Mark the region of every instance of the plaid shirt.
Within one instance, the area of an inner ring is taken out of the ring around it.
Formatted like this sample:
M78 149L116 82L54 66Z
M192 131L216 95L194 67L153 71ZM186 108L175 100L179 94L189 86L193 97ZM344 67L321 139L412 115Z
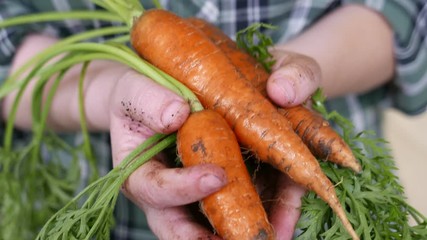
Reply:
M285 42L303 31L327 13L342 5L350 3L359 3L382 13L394 29L395 37L395 50L396 74L393 80L386 85L362 95L349 95L345 97L328 101L327 106L352 120L357 131L372 129L381 134L381 123L382 111L387 107L394 107L408 114L414 114L424 111L427 103L427 46L425 41L427 25L427 5L425 0L318 0L314 1L304 0L287 1L283 0L191 0L161 0L162 5L184 17L195 16L205 19L217 25L230 36L234 36L237 31L257 22L264 22L279 26L278 30L267 32L277 43ZM98 28L109 24L96 21L68 21L15 27L6 29L0 29L0 82L5 80L10 62L22 37L30 32L49 32L61 37L83 31L87 29ZM0 0L0 20L18 15L36 12L53 11L66 11L78 9L93 9L97 8L88 0L75 0L71 1L63 0ZM118 201L115 212L116 224L111 236L115 239L156 239L149 230L143 213L122 196ZM111 167L110 149L107 135L94 137L95 150L104 173ZM151 0L142 1L146 8L152 7ZM76 143L80 142L81 136L77 134L69 137L74 138Z

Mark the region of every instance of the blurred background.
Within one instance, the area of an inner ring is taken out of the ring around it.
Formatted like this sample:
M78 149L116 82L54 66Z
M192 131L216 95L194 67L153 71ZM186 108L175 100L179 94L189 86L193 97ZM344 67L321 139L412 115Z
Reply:
M427 216L427 139L423 139L427 136L427 113L415 116L407 116L394 110L389 110L386 112L384 130L385 134L384 138L390 143L389 147L392 149L392 153L396 161L396 164L399 169L398 174L405 189L408 198L408 202L426 216Z

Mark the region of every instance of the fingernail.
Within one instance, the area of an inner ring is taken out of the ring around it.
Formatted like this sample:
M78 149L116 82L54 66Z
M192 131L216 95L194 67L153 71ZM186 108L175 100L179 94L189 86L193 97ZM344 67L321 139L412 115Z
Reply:
M199 183L200 190L201 190L206 193L209 193L214 192L220 189L224 185L224 181L218 177L214 175L210 174L209 174L202 176L200 179L200 185Z
M173 101L164 109L161 117L161 121L164 127L167 128L172 124L176 117L179 113L181 109L185 106L185 103L181 101Z
M288 80L286 76L281 75L277 77L277 78L273 80L273 84L274 84L273 88L276 88L276 92L284 97L282 100L283 104L291 104L295 101L296 97L296 94L294 86L292 82Z
M288 81L284 81L282 85L284 94L285 94L285 98L287 99L287 103L290 104L294 102L296 98L296 95L294 87L292 83Z

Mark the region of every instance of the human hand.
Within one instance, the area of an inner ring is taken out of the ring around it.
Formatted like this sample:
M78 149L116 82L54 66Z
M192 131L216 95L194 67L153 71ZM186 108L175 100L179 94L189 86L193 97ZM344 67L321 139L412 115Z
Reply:
M278 239L288 239L292 238L295 226L299 216L299 208L301 205L301 197L305 194L305 189L297 185L293 182L285 175L273 170L263 170L261 175L260 184L264 183L265 189L261 189L262 194L266 202L266 207L269 214L271 223L274 225ZM296 89L295 91L305 91L293 100L293 104L298 104L302 102L318 87L315 85L320 83L320 71L318 65L310 58L294 53L289 53L281 51L276 53L279 60L274 68L274 74L278 74L279 77L272 75L277 82L273 84L284 84L279 81L289 80ZM148 193L141 192L139 180L145 175L150 175L157 183L156 178L160 178L161 174L154 174L158 168L168 171L176 171L177 169L167 169L168 163L160 158L159 161L151 161L144 166L145 170L140 170L140 174L134 173L134 175L139 175L132 180L132 175L127 183L136 186L135 192L127 195L143 209L150 222L150 212L156 215L155 219L159 219L155 225L161 227L158 229L150 223L152 230L157 234L165 234L165 225L161 223L171 218L163 209L158 210L158 207L152 207L151 199L143 199L147 196L154 195L150 191L160 191L163 189L153 189L147 188ZM157 132L164 132L173 131L178 128L169 129L165 129L165 126L154 126L162 121L156 121L148 125L155 124L149 128L156 129ZM182 205L197 201L203 198L203 194L197 194L197 192L192 192L194 197L185 202L182 202ZM172 184L166 193L174 192L181 193L183 189ZM175 195L164 195L163 199L171 198L166 207L174 205L171 204L176 203L176 199L170 197ZM197 224L197 228L202 234L211 235L203 227ZM188 210L182 208L178 211L189 218ZM304 88L304 84L311 84L311 92ZM118 130L119 134L123 134L127 131L126 126L124 129ZM182 235L166 235L165 239ZM180 119L175 119L175 124L180 122L187 117ZM111 124L112 135L113 137L115 127ZM140 200L134 198L135 195L140 196ZM121 95L128 97L130 93ZM289 78L283 80L283 75ZM124 157L115 157L115 159L121 159ZM173 179L167 176L163 179ZM120 127L124 123L116 124ZM129 107L129 104L121 107ZM271 176L277 176L273 180ZM134 148L132 146L127 152ZM127 83L122 86L129 86ZM312 77L317 78L312 81ZM130 112L135 112L131 108ZM152 114L156 117L156 112ZM187 234L181 236L191 236ZM145 139L146 135L141 137ZM126 133L122 136L126 137ZM269 177L267 180L265 176Z
M197 201L221 188L226 182L226 177L223 169L211 164L206 164L185 168L173 168L164 156L159 155L136 170L128 179L122 189L126 196L136 204L144 211L151 229L158 238L163 239L213 239L217 238L212 232L205 228L194 219L188 209L183 206ZM156 132L169 133L176 131L186 119L189 113L189 107L185 101L173 93L137 73L130 71L124 75L116 86L112 95L110 127L111 131L113 158L115 166L138 145Z
M281 107L289 107L298 105L306 101L315 90L320 86L321 80L321 71L319 66L314 59L304 55L277 48L272 48L270 51L276 61L272 68L272 72L267 83L267 92L271 100Z
M275 229L278 239L291 239L293 235L295 226L300 214L301 198L305 193L306 189L296 184L285 175L269 167L262 169L258 176L258 186L261 196L265 201L266 210L269 212L269 218ZM274 85L283 84L287 80L296 93L295 97L291 104L299 104L306 100L311 93L315 91L320 83L320 68L314 60L308 57L294 53L279 50L274 53L278 60L274 68L270 79L276 82L270 85L274 89ZM137 170L141 172L133 175L138 175L134 179L130 178L127 183L139 187L134 190L135 192L127 195L143 209L149 220L151 211L156 216L155 219L160 219L154 224L161 229L157 229L150 224L155 234L165 234L165 225L161 223L171 218L163 209L159 210L158 207L152 207L151 199L144 199L148 196L154 195L150 191L157 191L161 193L162 189L153 189L147 188L148 192L142 192L139 181L147 174L151 176L156 183L156 178L160 178L161 174L154 174L156 170L160 168L165 172L183 171L188 169L179 170L175 169L167 169L168 165L164 159L160 158L157 160L152 160L144 166L145 170ZM162 199L165 201L169 198L168 203L159 203L168 207L176 203L176 198L172 197L185 190L178 186L171 184L169 189L164 193L177 193L173 195L164 195ZM159 120L152 123L146 123L154 129L158 132L166 132L173 131L178 127L171 129L165 129L165 125L154 127L160 122ZM203 194L198 194L197 191L193 191L193 198L183 201L181 205L197 201L203 198ZM209 236L210 232L198 224L194 223L200 233ZM180 208L179 212L183 214L187 218L191 216L185 208ZM183 118L174 119L176 126L180 125L187 115ZM125 137L126 127L117 131ZM127 80L132 82L132 74L126 76ZM182 235L166 235L165 239ZM112 135L113 137L115 127L111 124ZM135 195L140 196L140 200L134 198ZM133 96L128 93L121 96ZM173 179L167 175L164 179ZM145 139L150 133L141 137ZM280 93L273 91L272 95ZM115 157L115 159L122 159L123 157ZM116 124L120 127L124 123ZM133 147L126 151L128 152L133 149ZM155 111L151 115L156 116ZM123 86L131 85L126 83ZM141 98L140 102L145 102ZM200 171L200 169L195 169L195 171ZM122 108L122 114L125 112ZM182 236L191 236L187 234ZM167 96L171 96L170 92ZM169 234L176 234L172 232Z
M295 106L301 104L308 99L311 94L319 87L321 78L320 66L313 59L304 55L279 49L272 49L271 52L276 60L276 62L272 69L272 72L267 83L267 92L269 96L278 106L285 107ZM301 197L305 194L306 189L292 181L289 177L282 173L267 167L259 175L259 183L261 196L264 200L269 216L270 221L273 225L277 235L277 239L291 239L294 234L295 227L300 215Z

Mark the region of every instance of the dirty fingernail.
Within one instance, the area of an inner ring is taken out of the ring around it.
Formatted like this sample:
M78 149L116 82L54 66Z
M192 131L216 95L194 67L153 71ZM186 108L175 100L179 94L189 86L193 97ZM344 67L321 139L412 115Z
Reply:
M167 128L171 125L176 118L176 117L180 112L180 110L184 108L186 103L181 101L173 101L164 109L161 117L161 121L164 127Z
M296 95L294 87L292 83L288 81L282 81L282 83L280 83L280 85L282 89L285 96L285 103L291 104L292 103L295 101Z
M285 76L280 76L273 80L270 85L268 91L269 89L269 93L274 96L270 96L280 104L283 105L287 105L291 104L295 101L296 97L296 94L295 89L292 83L288 80L287 80Z
M199 186L202 191L206 193L208 193L216 191L223 187L225 183L222 179L216 176L211 174L206 174L208 175L205 175L200 178L200 182Z

